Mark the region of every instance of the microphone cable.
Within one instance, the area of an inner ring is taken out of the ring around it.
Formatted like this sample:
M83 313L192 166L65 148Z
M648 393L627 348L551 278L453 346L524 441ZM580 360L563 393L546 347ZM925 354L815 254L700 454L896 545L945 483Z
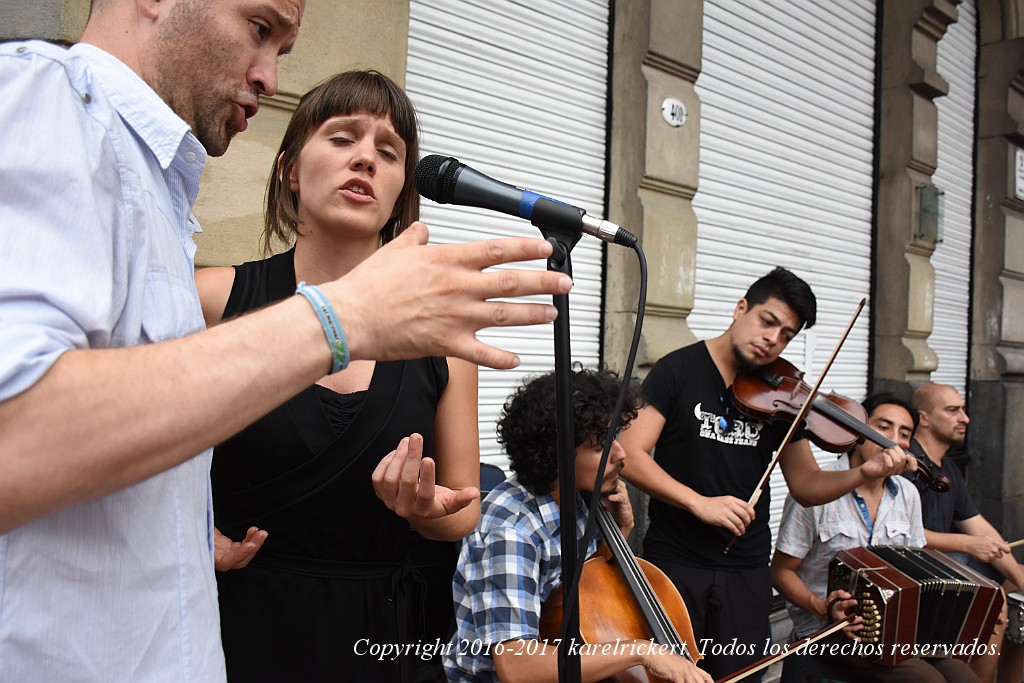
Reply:
M597 509L601 502L600 486L603 482L611 447L617 436L622 411L627 397L634 364L639 345L646 304L648 273L646 257L638 241L634 238L629 245L636 253L640 270L640 281L636 320L619 393L614 407L594 485L593 494L590 498L586 524L582 538L578 540L576 571L569 585L568 600L563 607L563 616L560 628L560 637L565 643L568 629L568 616L577 610L579 591L579 585L590 539L595 534ZM566 523L563 517L561 523Z

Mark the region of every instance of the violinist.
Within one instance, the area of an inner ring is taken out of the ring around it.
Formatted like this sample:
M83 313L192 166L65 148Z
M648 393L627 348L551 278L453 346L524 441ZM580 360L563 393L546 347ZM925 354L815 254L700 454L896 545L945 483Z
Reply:
M952 557L999 583L1008 591L1024 591L1024 569L1013 556L1007 543L996 529L980 514L971 497L965 480L958 467L947 454L951 447L964 447L969 421L964 400L953 386L928 383L917 388L912 399L922 423L909 449L932 462L936 470L950 479L950 488L947 494L937 494L920 486L925 533L928 546L949 553ZM1008 640L997 647L1001 655L979 657L971 664L984 681L991 681L998 665L998 681L1020 683L1024 660L1024 648ZM999 625L993 637L997 646L1002 638L1003 625Z
M921 518L921 502L916 487L903 477L895 476L868 481L831 503L805 508L787 496L771 569L774 585L787 601L787 607L793 622L793 640L801 638L840 618L857 604L848 592L839 589L827 595L829 562L838 551L868 545L896 545L923 547L925 539ZM845 636L838 636L838 644L845 642L847 648L843 654L817 657L812 654L797 654L785 661L781 683L802 683L812 671L816 679L831 677L846 681L928 683L962 682L977 683L979 679L965 662L957 659L911 658L892 667L877 663L854 653L852 640L862 628L861 618L857 617ZM900 449L907 449L918 422L912 406L890 394L874 394L862 402L868 414L867 424L896 443ZM866 440L837 460L829 469L840 472L861 465L882 448ZM832 604L832 614L825 614Z
M697 641L709 645L700 664L718 679L759 659L770 636L771 582L768 566L771 542L768 520L769 495L761 495L755 510L748 502L789 425L744 417L723 401L738 372L755 372L776 360L799 331L816 323L816 298L806 282L780 266L753 283L734 309L730 327L718 336L671 352L654 365L642 386L647 403L621 440L628 457L623 476L651 496L648 530L644 542L644 557L671 577L687 606ZM912 458L884 450L861 466L840 472L821 472L806 441L800 433L781 453L779 464L796 501L806 505L825 503L866 482L902 472ZM736 540L728 554L722 549L733 536Z
M506 450L513 474L484 499L479 527L463 540L453 585L457 630L443 658L448 681L555 683L558 679L557 647L540 636L542 604L561 590L560 514L556 444L555 379L552 372L527 381L506 402L498 424L498 439ZM572 374L576 483L580 491L593 491L605 437L621 382L612 372L577 369ZM711 683L711 678L683 657L645 641L611 643L611 647L580 651L582 681L599 681L638 665L667 681ZM633 516L625 486L619 478L625 453L614 441L600 494L624 536L633 528ZM636 415L638 394L632 390L621 413L621 428L625 430ZM578 503L577 536L583 535L587 511L580 498ZM593 605L581 594L581 614ZM589 541L591 554L597 547L596 538Z

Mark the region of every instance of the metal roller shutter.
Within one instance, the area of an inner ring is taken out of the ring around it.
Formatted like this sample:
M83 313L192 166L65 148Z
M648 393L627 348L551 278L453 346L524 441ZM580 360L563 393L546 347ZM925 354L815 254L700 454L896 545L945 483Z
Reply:
M702 103L699 187L693 202L698 221L695 305L687 323L698 338L712 338L728 326L734 306L752 281L778 264L790 269L810 283L818 300L818 323L793 341L784 356L804 371L813 384L861 299L869 295L870 276L876 7L874 0L828 3L800 0L753 3L707 0L704 5L703 68L696 85ZM868 366L868 309L864 309L822 386L857 400L865 396ZM771 529L777 530L786 489L778 470L772 478ZM833 459L833 455L817 451L819 462Z
M447 154L494 178L575 204L593 215L604 216L609 13L607 0L531 3L502 0L411 0L407 89L418 110L422 126L422 154ZM525 376L553 369L553 325L485 330L478 336L487 343L518 352L523 364L513 372L481 368L479 416L482 459L502 466L506 463L495 438L495 421L507 396ZM573 359L593 368L599 362L602 256L600 242L585 235L572 252L575 286L569 298ZM433 243L467 242L495 236L540 236L539 231L527 222L488 211L439 205L424 199L422 213Z
M938 45L937 66L939 74L949 83L949 94L937 99L938 115L938 164L932 181L944 194L943 240L937 245L931 260L935 273L935 295L933 330L927 342L938 355L938 368L930 375L933 381L952 385L963 393L966 385L969 336L970 263L972 236L973 155L975 133L976 31L976 9L974 0L966 0L958 6L959 20L950 26Z

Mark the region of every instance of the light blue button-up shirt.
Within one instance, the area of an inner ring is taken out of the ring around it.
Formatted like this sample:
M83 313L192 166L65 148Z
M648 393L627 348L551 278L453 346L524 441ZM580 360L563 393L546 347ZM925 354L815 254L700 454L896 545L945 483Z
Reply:
M199 229L191 213L206 153L181 119L131 70L111 56L91 46L79 45L67 51L42 42L0 44L0 383L0 401L32 387L65 350L130 346L179 337L204 328L193 277L194 233ZM169 471L114 494L37 519L0 537L0 681L204 682L225 680L212 560L212 521L208 451Z

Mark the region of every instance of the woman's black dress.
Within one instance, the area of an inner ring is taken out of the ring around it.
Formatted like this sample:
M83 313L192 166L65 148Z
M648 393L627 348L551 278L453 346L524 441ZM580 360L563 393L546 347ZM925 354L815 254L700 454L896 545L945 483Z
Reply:
M455 544L425 541L376 497L369 477L382 457L413 431L423 435L425 454L433 453L435 409L448 380L447 362L442 358L377 363L368 390L343 396L315 384L215 449L212 470L215 524L227 536L240 540L252 524L269 531L268 540L247 568L217 574L223 637L229 682L270 681L414 681L443 679L436 658L379 656L381 648L407 644L446 642L453 630L451 579L456 557ZM235 280L224 314L225 319L292 295L295 289L293 251L236 267Z

